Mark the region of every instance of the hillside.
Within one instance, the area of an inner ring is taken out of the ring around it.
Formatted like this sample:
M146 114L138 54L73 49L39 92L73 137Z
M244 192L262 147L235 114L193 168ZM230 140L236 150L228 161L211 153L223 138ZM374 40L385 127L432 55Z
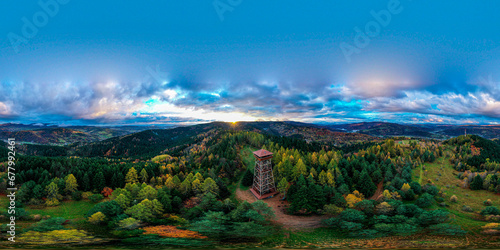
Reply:
M329 127L336 129L340 129L351 132L356 132L373 136L381 137L390 136L413 136L431 138L436 137L436 135L423 128L415 126L405 125L392 123L376 122L365 122L361 123L338 125L333 125Z
M472 135L477 135L489 139L500 138L500 125L446 125L424 124L418 124L412 125L381 122L363 122L361 123L325 125L326 128L348 132L355 132L379 137L396 136L409 136L438 139L446 139L462 135L466 133Z
M122 135L128 133L125 131L121 131L117 130L96 128L90 129L86 132L74 129L66 128L43 128L45 129L13 131L0 131L0 140L7 140L7 138L15 138L19 142L39 144L52 144L63 145L75 143L84 143L102 140L112 137Z

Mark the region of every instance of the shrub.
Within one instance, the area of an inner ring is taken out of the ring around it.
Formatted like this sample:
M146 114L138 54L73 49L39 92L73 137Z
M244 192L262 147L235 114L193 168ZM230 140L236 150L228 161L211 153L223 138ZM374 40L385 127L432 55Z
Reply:
M352 222L361 222L365 220L366 219L366 215L362 212L357 210L351 209L347 209L341 213L339 217L342 220Z
M97 203L101 201L104 197L102 194L94 194L90 196L89 199L91 201L95 203Z
M332 216L335 216L339 214L344 211L344 209L336 206L333 204L328 204L330 205L325 205L323 209L325 214Z
M136 229L141 225L141 221L130 217L119 221L118 224L118 225L121 229L132 230Z
M73 200L78 201L82 200L82 192L80 191L76 191L72 193L71 196Z
M433 198L432 195L426 193L421 196L421 197L416 200L415 204L420 207L423 208L429 207L431 206L433 202Z
M450 213L444 210L443 210L437 209L439 210L427 211L424 212L418 217L418 221L421 225L426 226L443 223L448 219L448 215Z
M58 199L56 198L49 198L51 199L47 199L45 203L45 205L50 207L51 206L58 206L60 203Z
M490 206L486 208L481 211L481 215L485 216L488 215L500 215L500 210L498 208L491 206Z
M482 203L486 206L491 206L492 204L492 203L491 199L489 199L485 201Z
M450 198L450 202L454 202L454 203L458 202L458 199L456 195L452 195Z
M64 229L63 225L66 221L66 219L59 217L55 217L57 218L53 218L42 220L34 224L30 227L26 229L26 231L30 231L45 232L56 230L62 230Z
M85 199L90 199L88 198L94 194L91 192L83 192L82 194L82 198Z
M463 206L462 207L462 211L467 212L473 212L473 209L469 206L465 205Z
M89 216L88 222L94 224L101 224L106 218L106 217L102 212L98 212L94 214L90 217Z

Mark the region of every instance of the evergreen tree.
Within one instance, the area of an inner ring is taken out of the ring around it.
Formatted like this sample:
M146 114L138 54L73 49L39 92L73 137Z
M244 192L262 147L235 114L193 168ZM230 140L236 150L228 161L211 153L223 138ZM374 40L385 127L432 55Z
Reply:
M280 193L284 194L283 195L283 199L286 199L286 192L288 191L289 185L289 184L285 177L284 176L278 184L277 189Z
M89 191L91 188L90 177L89 179L88 173L85 173L82 179L82 187L83 191Z
M95 177L94 179L93 188L98 191L104 190L102 189L106 186L105 177L104 179L104 175L100 170Z
M251 170L247 169L243 177L242 181L242 185L248 187L252 185L253 183L253 178L254 176Z
M473 190L481 190L483 187L483 180L479 174L477 174L470 185L470 188Z
M367 171L365 170L363 170L361 174L361 176L357 185L357 190L367 197L368 197L372 196L375 192L377 188L376 186L371 179Z

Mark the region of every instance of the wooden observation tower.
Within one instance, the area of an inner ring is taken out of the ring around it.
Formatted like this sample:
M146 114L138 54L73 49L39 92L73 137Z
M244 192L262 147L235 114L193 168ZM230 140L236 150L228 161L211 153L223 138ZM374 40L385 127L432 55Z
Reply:
M257 151L253 152L255 159L255 164L253 184L250 190L258 200L263 199L271 197L278 193L275 186L271 161L273 154L266 150L262 149Z

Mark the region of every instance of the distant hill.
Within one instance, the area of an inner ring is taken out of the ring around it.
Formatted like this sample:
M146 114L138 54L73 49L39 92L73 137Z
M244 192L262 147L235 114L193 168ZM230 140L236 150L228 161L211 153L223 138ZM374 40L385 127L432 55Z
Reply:
M430 138L441 137L437 135L430 132L426 129L421 127L415 126L398 124L394 123L376 122L362 122L364 123L345 124L337 125L333 125L327 126L330 128L347 131L348 132L355 132L368 135L380 137L393 136L413 136Z
M71 154L90 157L96 156L117 157L126 157L142 155L157 155L164 150L181 145L188 146L193 143L198 139L204 139L196 136L221 126L215 122L210 124L203 124L184 127L179 127L168 129L159 129L149 130L108 139L83 145L71 145L70 150Z
M32 130L15 131L11 132L7 131L0 131L0 139L5 140L8 138L16 138L16 142L21 142L39 144L52 144L63 145L75 143L83 143L96 141L101 140L115 136L122 135L125 131L121 131L106 129L104 129L94 133L89 132L85 132L73 129L65 128L46 128L42 129Z
M86 143L100 141L114 137L121 136L142 131L157 127L149 126L120 126L112 127L90 126L73 126L65 127L38 125L30 125L7 123L9 124L0 124L0 140L6 141L9 138L16 138L17 143L27 143L47 145L67 145L75 143Z
M347 132L355 132L379 137L394 136L410 136L439 139L445 139L465 134L465 130L469 134L479 135L480 136L489 139L500 138L500 125L446 125L424 124L418 124L412 125L381 122L362 122L364 123L343 124L327 125L328 129L341 130Z
M470 135L477 135L489 139L500 138L500 125L463 125L459 126L437 126L441 130L435 132L437 133L445 135L452 137L463 135L466 133Z

